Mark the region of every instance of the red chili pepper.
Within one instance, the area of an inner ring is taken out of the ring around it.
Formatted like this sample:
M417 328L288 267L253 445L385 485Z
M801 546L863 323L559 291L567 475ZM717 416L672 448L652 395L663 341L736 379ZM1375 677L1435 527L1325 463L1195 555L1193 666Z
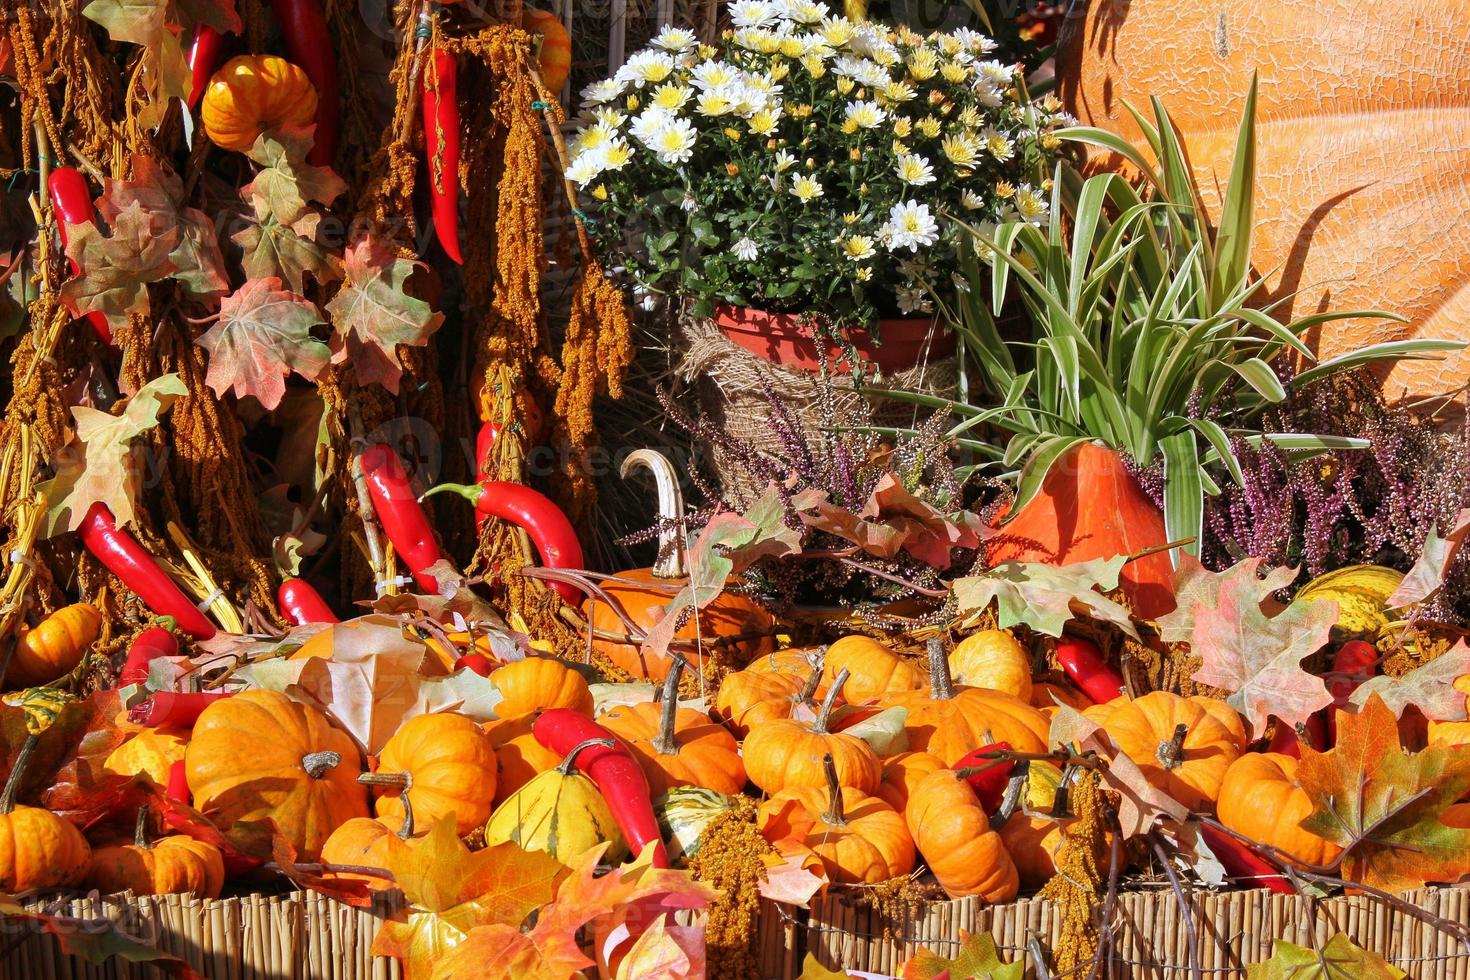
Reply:
M335 159L340 121L340 98L336 61L329 29L319 0L273 0L272 7L292 62L300 66L314 86L317 96L317 112L313 147L308 157L309 162L318 166L330 166Z
M171 628L164 626L155 626L140 632L131 645L119 676L119 683L124 686L146 683L151 662L155 659L166 656L177 656L179 652L177 638ZM170 617L163 617L169 627L175 625Z
M488 481L476 485L442 484L431 489L425 496L441 492L457 493L474 503L479 514L506 520L526 530L546 567L576 569L584 567L584 553L571 522L556 504L544 495L522 484L504 481ZM583 594L568 583L551 583L566 603L579 603Z
M57 223L63 250L69 241L69 225L91 224L96 221L91 195L83 175L75 168L62 166L53 169L48 179L48 191L52 205L58 219ZM93 310L84 317L103 342L113 347L113 341L110 326L102 312ZM68 258L72 275L80 275L82 270L75 260Z
M390 541L411 572L420 588L433 594L437 589L437 580L424 572L443 557L424 510L412 488L409 478L397 454L388 445L379 443L368 448L361 456L363 470L378 519Z
M196 640L209 639L218 630L187 597L154 559L127 531L117 528L112 513L105 505L98 503L92 506L83 520L79 533L83 545L140 598L156 614L172 617L182 630Z
M1300 738L1296 730L1277 719L1272 738L1265 751L1288 755L1294 758L1300 758ZM1326 722L1320 714L1314 714L1308 718L1305 727L1310 747L1317 751L1325 751L1328 747Z
M168 775L166 794L169 799L187 806L191 804L192 795L188 785L186 763L181 759L171 764Z
M279 608L283 616L295 625L305 625L313 623L336 623L341 621L313 586L302 578L292 577L285 579L278 588L277 596Z
M1012 746L1008 742L1002 741L976 748L961 758L953 768L969 783L988 815L995 813L1002 803L1014 766L1012 762L985 757L990 753L1012 750Z
M489 475L489 465L491 452L502 428L497 422L488 421L483 423L477 433L475 455L479 474L483 477ZM483 522L489 515L477 514L477 524Z
M467 668L483 677L488 677L496 667L495 663L483 655L477 652L460 655L455 662L453 668L455 672L463 668Z
M1326 709L1329 745L1336 745L1337 712L1347 708L1355 691L1370 677L1376 674L1380 658L1377 650L1372 644L1359 640L1345 642L1334 654L1331 673L1348 676L1334 677L1328 680L1326 685L1334 703Z
M1201 824L1199 829L1201 836L1229 875L1238 879L1244 879L1244 883L1282 894L1295 894L1295 889L1280 871L1232 836L1206 824Z
M131 723L151 727L170 727L191 728L204 710L217 701L231 696L231 692L214 692L182 693L158 691L129 710L128 719Z
M460 118L457 102L457 65L453 56L441 47L429 51L421 76L422 111L434 226L438 240L446 255L458 264L463 264L458 225Z
M188 64L191 70L191 90L186 104L191 108L197 105L218 62L220 52L223 46L223 35L213 27L200 23L195 29L188 56Z
M612 733L585 716L568 709L550 709L542 713L533 724L533 735L541 745L563 756L590 740L609 739L616 743L613 747L594 745L583 748L577 758L578 767L598 787L632 852L639 855L647 844L655 844L654 867L669 868L667 852L659 831L651 800L649 783L637 761L621 742L617 742Z
M1056 657L1067 678L1087 696L1096 703L1105 703L1118 698L1125 685L1123 677L1108 664L1095 644L1088 640L1070 635L1064 635L1056 643Z

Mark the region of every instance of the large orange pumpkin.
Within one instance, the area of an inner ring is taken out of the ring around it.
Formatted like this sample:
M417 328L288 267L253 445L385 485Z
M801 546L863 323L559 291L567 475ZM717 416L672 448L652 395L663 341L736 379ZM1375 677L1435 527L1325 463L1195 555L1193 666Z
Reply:
M1098 443L1080 443L1053 463L1038 494L1013 517L1003 513L999 533L986 542L989 564L1014 561L1064 565L1131 554L1168 543L1162 511L1144 491L1117 452ZM1136 615L1153 620L1173 610L1173 565L1167 553L1159 552L1125 564L1119 581Z
M363 761L353 741L317 710L270 690L248 690L214 702L199 715L185 755L186 777L196 807L227 829L240 821L270 818L304 860L314 860L331 831L349 819L368 815L366 789L357 783Z
M878 701L887 695L918 690L924 686L924 674L912 664L875 639L861 635L850 635L841 638L829 646L823 660L823 678L828 684L843 670L849 671L844 693L845 700L854 704L864 704Z
M375 800L376 816L391 826L406 820L404 801L405 794L416 822L425 829L446 816L454 818L457 832L465 835L488 820L496 792L497 758L491 738L472 719L450 712L417 715L408 721L388 740L380 754L378 772L360 779L389 790Z
M665 679L661 701L619 706L601 716L598 722L625 742L636 758L648 779L652 795L659 796L678 786L700 786L730 795L741 793L747 781L739 746L730 732L699 711L678 707L677 686L683 663L677 660Z
M1123 698L1087 709L1082 714L1101 725L1128 757L1136 764L1149 782L1194 811L1209 811L1219 796L1225 773L1245 748L1245 734L1238 715L1221 700L1203 697L1183 697L1166 691L1154 691L1133 700Z
M1322 309L1383 309L1402 315L1406 321L1362 320L1329 324L1321 331L1319 355L1334 356L1377 342L1422 336L1470 339L1470 225L1462 220L1470 170L1470 33L1462 29L1466 6L1418 0L1245 0L1228 4L1191 0L1176 3L1094 0L1082 15L1066 18L1056 68L1065 105L1084 123L1110 129L1146 146L1122 101L1146 112L1150 96L1160 97L1180 129L1210 210L1219 212L1215 189L1226 186L1240 113L1254 71L1259 73L1257 140L1257 206L1253 262L1269 274L1272 298L1286 298L1280 317ZM1470 354L1460 353L1439 361L1403 361L1388 375L1388 391L1413 398L1456 389L1470 372Z
M820 786L825 781L824 757L833 756L841 785L855 788L865 795L875 792L882 777L882 763L870 744L855 736L831 730L829 722L832 709L846 682L845 670L834 679L813 723L790 718L771 720L752 728L741 747L749 780L767 793L774 794L788 788Z
M931 773L918 783L910 795L904 816L915 845L939 883L952 898L975 895L993 903L1010 901L1019 891L1019 874L999 834L991 829L989 817L969 783L952 770L945 769Z
M1217 806L1219 821L1226 827L1256 842L1268 845L1303 864L1323 866L1331 864L1342 848L1301 828L1299 824L1316 809L1307 794L1296 782L1299 759L1281 753L1246 753L1233 762L1225 774Z
M284 59L270 55L244 55L233 58L214 74L203 96L201 118L206 133L214 143L224 149L243 152L249 150L263 133L310 125L316 119L317 93L303 70Z

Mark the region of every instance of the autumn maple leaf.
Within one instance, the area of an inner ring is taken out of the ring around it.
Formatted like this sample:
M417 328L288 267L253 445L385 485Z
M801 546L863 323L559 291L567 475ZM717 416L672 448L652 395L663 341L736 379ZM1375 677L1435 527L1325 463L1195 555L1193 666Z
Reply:
M1333 700L1322 678L1303 671L1300 661L1325 646L1339 614L1335 602L1295 602L1276 615L1268 616L1263 608L1273 594L1296 577L1290 569L1275 569L1262 578L1258 573L1261 559L1249 558L1220 573L1212 573L1186 554L1176 582L1177 609L1157 620L1164 641L1187 643L1203 663L1191 679L1226 691L1228 703L1248 719L1256 732L1264 731L1269 715L1291 726L1302 723Z
M1022 980L1025 973L1025 961L1005 963L1000 960L994 939L987 933L970 934L962 930L960 934L960 950L954 958L946 958L929 949L921 949L903 964L899 976L904 980Z
M1453 882L1470 873L1470 830L1447 827L1439 819L1447 807L1459 800L1470 786L1470 749L1433 743L1421 752L1407 753L1401 746L1396 718L1379 697L1372 696L1359 713L1338 715L1336 747L1320 753L1302 745L1297 781L1315 807L1300 827L1342 847L1341 878L1395 893L1422 886L1428 882Z
M232 234L232 240L242 249L242 265L247 276L252 279L278 278L298 293L302 292L308 274L319 283L335 282L342 278L343 272L340 260L317 242L271 216L259 222L246 218L244 227Z
M134 155L131 160L132 180L106 180L104 193L97 203L98 213L106 223L114 226L122 210L136 203L149 214L155 228L177 229L178 239L168 257L174 267L168 276L180 282L193 297L202 299L228 292L229 285L213 222L202 211L184 205L185 196L182 179L166 171L155 161L143 155Z
M435 974L435 965L477 928L500 926L516 932L530 913L551 901L558 881L566 874L566 868L545 852L525 850L510 841L471 853L458 838L452 818L441 819L415 847L395 852L388 869L410 904L400 919L384 921L374 939L372 954L398 958L409 980L421 980Z
M330 351L325 343L311 335L311 327L324 322L316 306L305 298L283 289L279 279L249 280L240 289L222 301L218 320L195 341L209 353L206 383L219 395L232 389L237 397L254 396L267 410L277 407L285 393L285 378L293 372L313 381L330 361Z
M995 602L999 626L1003 628L1023 624L1045 635L1060 637L1067 622L1079 616L1085 616L1114 625L1136 639L1138 635L1128 610L1101 593L1117 589L1121 570L1129 558L1121 556L1056 567L1040 563L1006 561L980 574L956 580L953 588L961 614L978 614Z
M251 158L263 166L252 182L241 188L242 197L251 205L259 221L273 219L304 234L314 233L314 228L301 226L301 222L312 212L309 206L313 202L328 206L347 189L345 182L329 167L315 166L304 162L312 142L309 132L301 130L285 130L260 135L250 152Z
M115 329L126 326L132 314L149 312L147 285L165 278L177 269L170 257L180 240L180 229L165 224L135 200L116 213L111 224L112 235L104 236L94 222L70 226L66 252L81 272L63 285L60 296L68 309L79 318L93 311L101 313Z
M887 473L879 481L861 509L855 513L830 501L825 491L807 490L793 498L792 506L804 524L852 543L866 553L887 559L903 551L936 569L948 569L952 563L954 548L973 549L978 547L985 527L977 515L962 511L953 515L944 512L909 492L896 473Z
M399 255L392 246L369 234L347 250L345 257L346 282L326 308L337 331L333 344L333 363L352 362L360 383L379 383L396 394L402 370L396 351L397 346L423 346L442 323L444 314L433 312L429 304L408 294L405 287L410 276L425 266L419 261Z
M1454 686L1456 681L1470 673L1470 646L1461 638L1452 648L1404 675L1397 677L1382 675L1368 679L1351 694L1350 703L1360 707L1373 695L1380 696L1395 716L1401 716L1407 707L1415 707L1428 719L1434 721L1464 721L1467 717L1466 695Z
M1279 939L1273 940L1271 959L1247 967L1247 980L1399 980L1407 975L1376 954L1357 946L1344 933L1339 933L1318 950L1300 946Z

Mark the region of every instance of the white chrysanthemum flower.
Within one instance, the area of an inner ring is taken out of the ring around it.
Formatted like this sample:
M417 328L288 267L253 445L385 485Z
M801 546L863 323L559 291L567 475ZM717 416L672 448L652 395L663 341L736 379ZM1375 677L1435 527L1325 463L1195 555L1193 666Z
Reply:
M965 65L956 61L949 61L944 63L941 69L941 74L944 80L952 84L963 84L970 76L970 69Z
M1004 104L1004 96L1002 90L983 79L977 78L971 90L973 97L977 103L988 108L998 108Z
M804 203L807 203L823 196L824 188L819 182L809 175L800 175L793 180L790 193Z
M776 173L783 173L795 166L797 162L796 156L785 150L779 150L774 159L774 164Z
M887 112L872 101L855 101L848 104L845 109L845 118L861 129L873 129L881 125L888 117Z
M917 94L913 87L905 82L891 81L881 88L881 97L890 104L897 105L913 100Z
M688 87L672 81L661 85L654 91L650 104L654 107L672 112L676 112L684 107L692 96L694 92Z
M888 222L883 227L883 236L890 250L896 251L905 248L917 253L919 248L933 245L938 239L938 224L927 205L914 200L910 200L893 205Z
M979 210L986 206L986 201L972 190L967 189L963 191L961 198L961 206L968 210Z
M611 141L617 134L617 127L609 127L599 122L580 131L576 136L571 147L571 153L573 157L579 157L586 153L599 149Z
M654 136L660 131L677 118L673 111L657 106L650 106L634 118L629 128L633 136L651 149Z
M619 129L627 122L628 116L614 106L605 106L599 108L592 114L597 123L613 130Z
M775 23L780 16L775 4L761 0L738 0L730 5L728 11L732 25L737 28L756 28L765 27Z
M966 134L955 134L944 138L941 145L944 153L948 160L957 167L966 168L973 167L978 160L979 150L975 140Z
M626 89L626 85L615 78L609 78L588 85L580 92L585 105L592 106L607 104L619 98Z
M698 42L697 36L691 30L667 26L652 40L652 44L667 51L674 52L682 52L695 46Z
M856 32L855 25L847 19L842 17L824 19L818 28L818 32L826 43L834 49L844 47L850 43L855 36Z
M685 162L691 157L697 138L696 130L686 119L670 118L652 134L646 144L657 154L660 161L668 165L672 165Z
M733 245L732 252L737 258L745 262L753 262L760 254L758 243L748 237L743 237Z
M1045 216L1048 210L1048 202L1042 193L1028 184L1023 184L1017 189L1014 200L1014 206L1018 214L1027 222L1037 223Z
M744 74L739 69L723 61L713 60L702 62L693 69L692 78L695 87L705 91L729 86L738 83Z
M749 129L755 134L763 136L770 136L775 132L783 111L779 105L773 108L763 108L750 115L748 122Z
M736 111L737 103L732 95L738 98L738 94L727 88L721 88L707 91L700 94L696 103L696 110L702 115L710 117L717 117L731 114Z
M965 47L963 41L953 33L936 35L935 42L939 53L945 57L953 57Z
M632 149L623 138L619 137L611 141L602 148L603 164L605 170L620 170L632 160Z
M979 74L996 86L1006 86L1014 83L1015 75L1013 67L1002 64L997 61L984 61L977 66Z
M858 83L873 89L880 89L886 86L891 80L888 72L877 64L870 61L864 61L859 64L857 73L853 77Z
M576 156L565 171L565 177L579 186L585 186L600 176L604 170L604 153L600 150L591 150Z
M900 181L909 185L920 186L932 183L936 179L930 162L922 155L909 153L899 155L896 162L895 171Z
M981 54L986 54L996 49L998 43L989 37L970 28L962 27L953 32L953 37L956 42L967 50Z
M780 4L782 16L796 23L806 25L819 23L829 16L831 10L826 3L816 2L812 0L784 0Z
M635 54L617 71L615 78L638 87L650 84L659 84L669 79L674 73L677 67L674 58L669 54L661 51L645 50Z
M845 256L852 261L864 261L876 254L875 241L871 236L863 235L851 235L841 240L842 249Z
M987 127L980 135L987 152L998 161L1005 161L1011 158L1015 151L1014 144L1008 136L992 127Z

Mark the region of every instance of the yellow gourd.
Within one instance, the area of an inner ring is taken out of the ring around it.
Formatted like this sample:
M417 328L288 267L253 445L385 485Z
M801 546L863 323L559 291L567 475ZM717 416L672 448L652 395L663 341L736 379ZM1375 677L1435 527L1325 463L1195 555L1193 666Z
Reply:
M626 844L605 800L590 779L575 770L575 759L580 752L592 746L612 747L616 743L610 739L593 739L575 746L557 767L537 775L508 798L495 811L485 828L486 846L512 841L528 851L545 851L563 863L569 863L592 847L606 841L612 844L604 858L615 863L627 853Z

